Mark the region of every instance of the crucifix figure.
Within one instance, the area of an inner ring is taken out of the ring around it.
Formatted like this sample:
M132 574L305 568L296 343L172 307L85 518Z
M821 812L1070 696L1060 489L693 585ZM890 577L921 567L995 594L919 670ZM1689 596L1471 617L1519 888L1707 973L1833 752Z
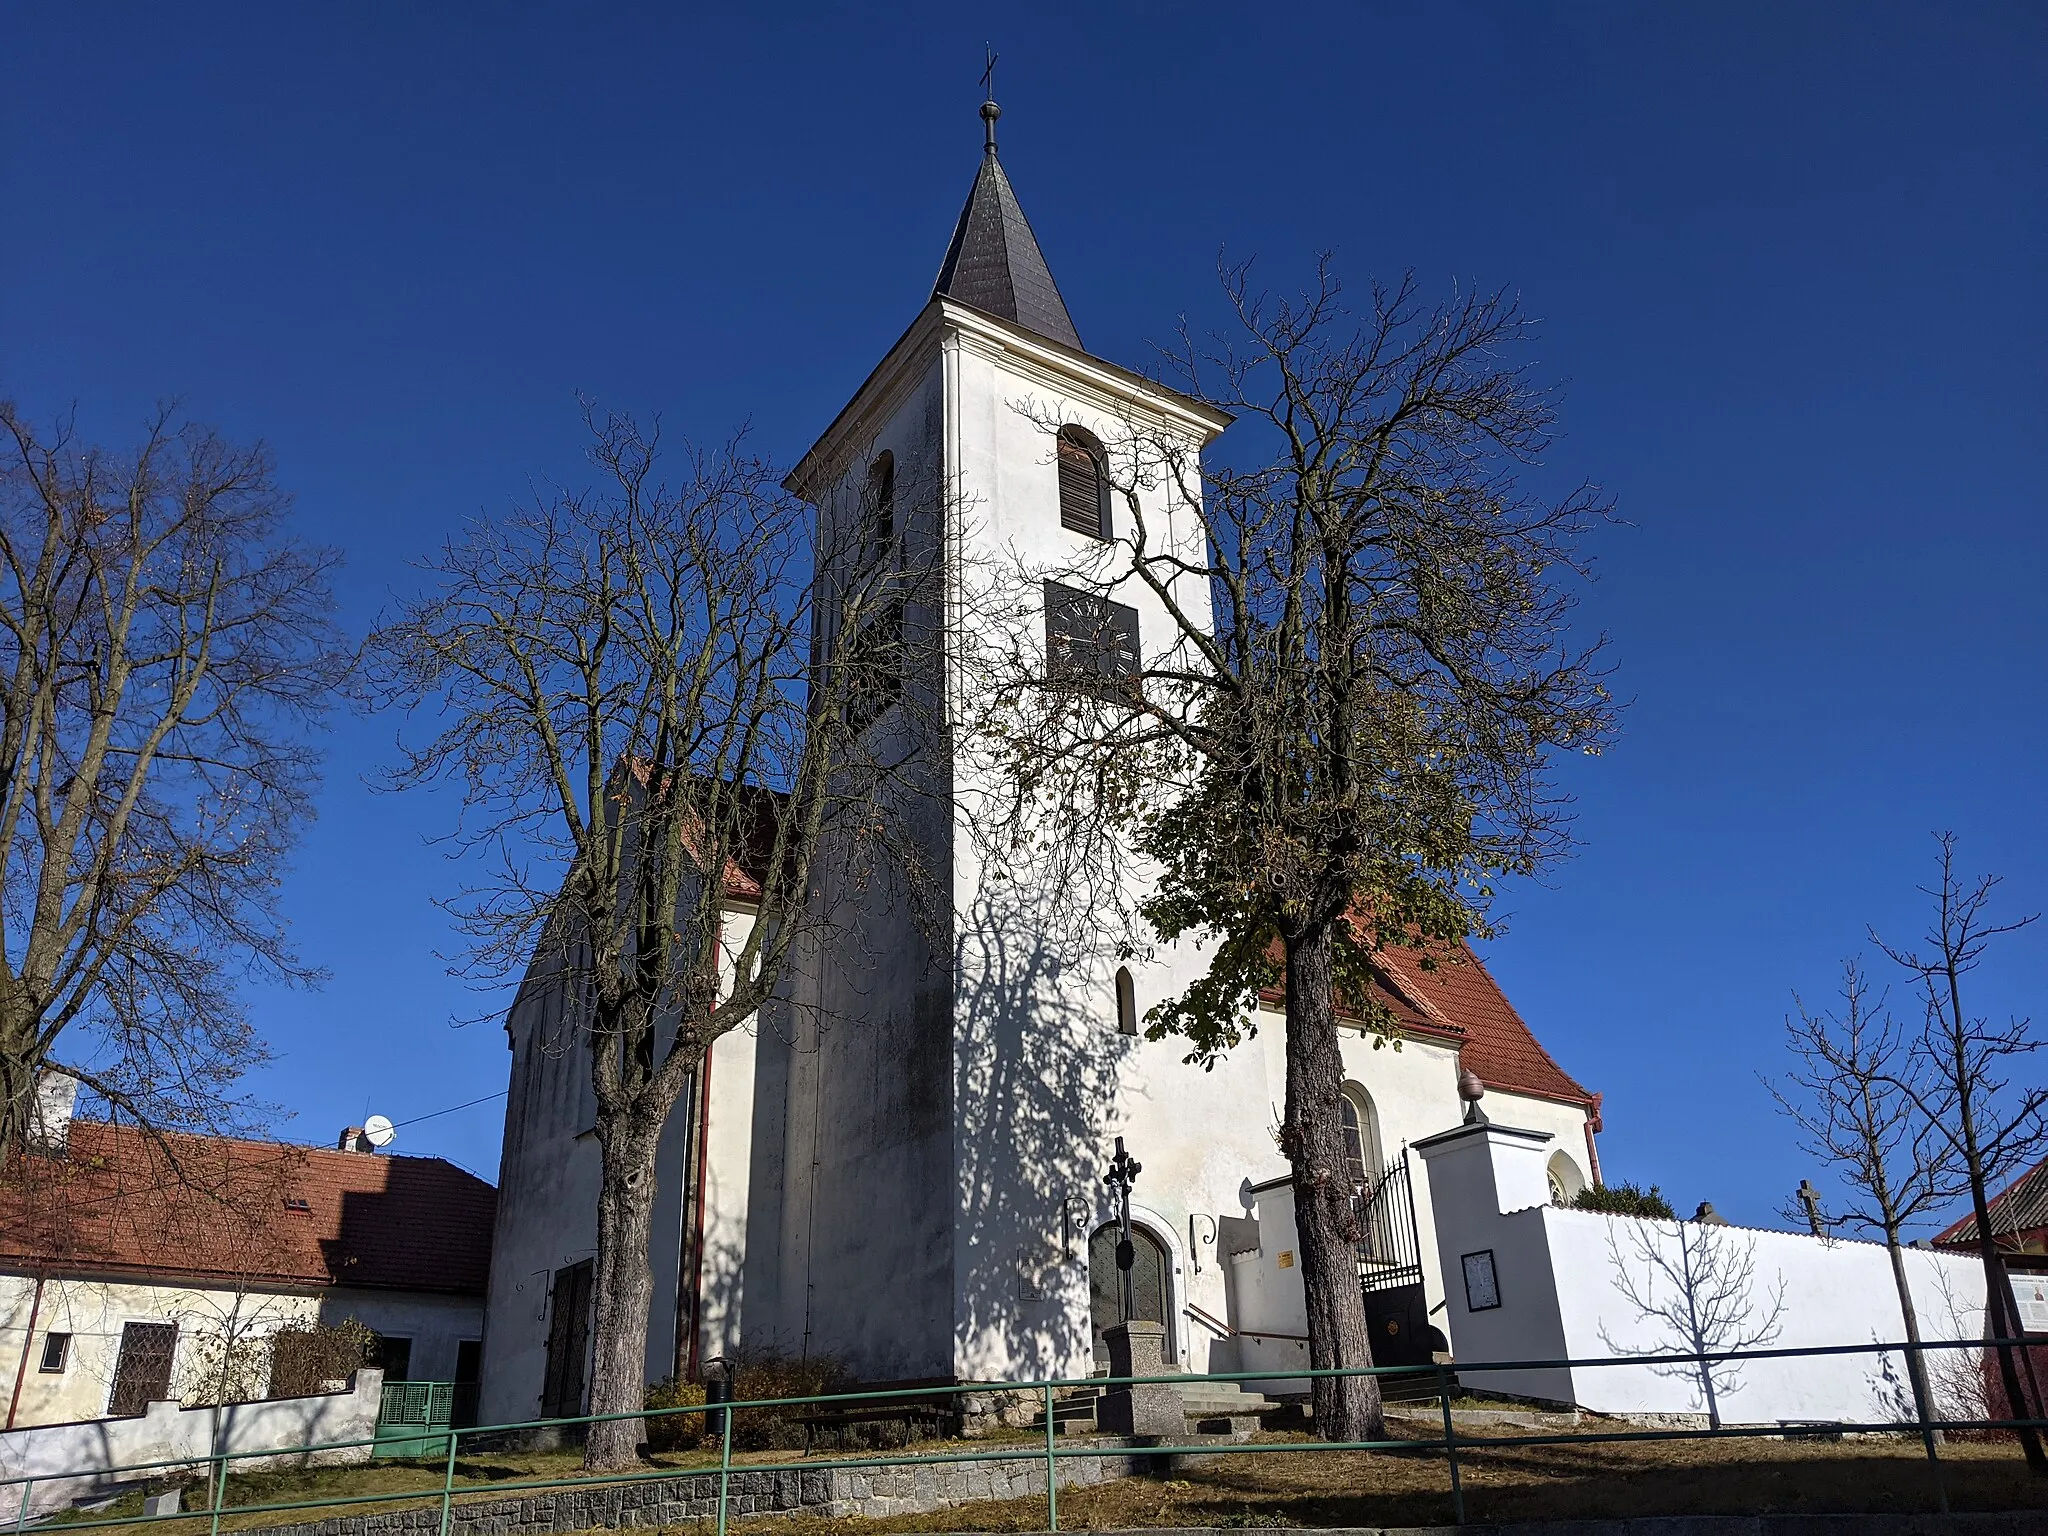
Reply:
M1142 1167L1125 1149L1123 1137L1115 1139L1115 1153L1104 1181L1117 1201L1120 1229L1115 1261L1120 1272L1120 1301L1121 1321L1128 1323L1134 1320L1135 1300L1133 1271L1135 1255L1130 1209L1131 1190Z

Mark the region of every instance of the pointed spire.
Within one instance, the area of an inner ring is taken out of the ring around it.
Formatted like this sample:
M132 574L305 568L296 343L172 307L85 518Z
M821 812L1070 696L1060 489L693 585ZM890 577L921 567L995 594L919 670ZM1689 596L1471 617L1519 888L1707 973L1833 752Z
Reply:
M1001 109L990 99L979 109L985 125L984 158L959 219L933 292L1012 322L1049 339L1082 351L1078 334L997 155L996 124Z

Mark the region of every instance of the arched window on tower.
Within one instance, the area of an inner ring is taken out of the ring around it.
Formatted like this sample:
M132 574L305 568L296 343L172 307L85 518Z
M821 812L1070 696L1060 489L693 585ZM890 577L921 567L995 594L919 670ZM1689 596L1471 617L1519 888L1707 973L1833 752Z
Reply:
M1354 1085L1347 1085L1340 1096L1340 1112L1347 1170L1354 1185L1362 1187L1377 1180L1383 1170L1376 1115L1369 1096L1364 1089Z
M1104 472L1102 447L1098 440L1079 427L1061 427L1057 439L1058 483L1062 527L1096 538L1111 538L1108 489Z
M1133 981L1128 968L1118 968L1115 979L1116 1013L1119 1033L1128 1036L1135 1036L1139 1034L1138 1020Z

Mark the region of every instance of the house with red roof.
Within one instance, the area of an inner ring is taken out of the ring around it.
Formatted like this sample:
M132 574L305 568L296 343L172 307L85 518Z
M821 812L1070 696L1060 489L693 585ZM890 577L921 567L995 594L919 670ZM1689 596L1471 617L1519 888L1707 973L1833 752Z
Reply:
M2022 1326L2029 1334L2048 1334L2048 1158L2030 1168L1987 1202L1993 1238L2009 1272ZM1931 1240L1936 1248L1975 1253L1978 1249L1978 1225L1973 1213L1955 1222Z
M357 1133L338 1150L184 1133L157 1134L62 1113L51 1118L44 1146L0 1185L0 1393L6 1393L5 1429L138 1415L153 1401L239 1402L319 1389L294 1378L294 1346L314 1329L355 1319L376 1336L372 1348L388 1380L477 1380L496 1193L491 1185L444 1159L377 1154Z
M1144 1037L1148 1011L1199 981L1209 964L1202 943L1160 944L1129 916L1147 892L1138 867L1094 868L1062 845L1055 818L1021 838L980 822L976 808L1004 792L962 722L977 704L975 648L1013 645L1115 678L1172 644L1173 622L1155 591L1099 602L1058 581L1127 532L1132 508L1104 488L1101 444L1142 433L1174 462L1194 462L1230 416L1087 350L997 153L992 104L982 155L928 300L785 482L818 511L818 622L835 623L837 596L889 572L944 571L947 606L907 595L889 623L939 644L891 648L901 667L862 728L936 809L916 817L916 858L819 896L830 923L804 933L778 1003L719 1041L663 1134L651 1246L647 1375L697 1377L710 1359L744 1349L838 1358L867 1381L996 1380L1084 1374L1102 1362L1120 1291L1107 1170L1118 1137L1142 1167L1131 1196L1137 1315L1163 1324L1168 1365L1192 1371L1236 1369L1257 1333L1298 1337L1299 1327L1255 1322L1237 1277L1251 1254L1277 1272L1265 1302L1300 1276L1273 1192L1288 1170L1275 1139L1287 1093L1281 1000L1248 1001L1241 1041L1208 1066L1187 1063L1185 1041ZM1341 1038L1350 1180L1379 1246L1361 1256L1361 1283L1375 1288L1382 1351L1425 1349L1446 1294L1424 1180L1410 1175L1406 1147L1462 1123L1479 1091L1490 1116L1542 1143L1550 1198L1565 1202L1599 1177L1600 1100L1547 1051L1474 950L1387 953ZM506 1019L511 1075L493 1262L483 1412L494 1423L581 1411L586 1400L599 1154L579 991L552 960L537 959ZM1146 527L1201 569L1201 533L1163 471L1136 488ZM1003 602L976 600L969 583L1020 567L1044 572ZM744 891L733 893L732 922L752 921Z

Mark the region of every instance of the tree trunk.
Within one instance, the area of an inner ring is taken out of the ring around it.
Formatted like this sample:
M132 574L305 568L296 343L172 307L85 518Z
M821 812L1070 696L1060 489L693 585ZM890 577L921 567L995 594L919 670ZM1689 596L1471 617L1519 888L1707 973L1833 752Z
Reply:
M1987 1321L1997 1339L2013 1339L2019 1334L2017 1309L1996 1243L1989 1213L1981 1146L1977 1133L1973 1096L1980 1083L1971 1070L1960 992L1960 963L1957 946L1948 946L1945 972L1950 1003L1945 1026L1949 1033L1948 1058L1953 1064L1957 1127L1960 1132L1986 1288ZM2002 1344L1996 1350L2009 1418L2033 1417L2020 1384L2013 1346ZM2024 1426L2017 1431L2030 1472L2036 1476L2048 1476L2048 1458L2037 1430ZM1948 940L1947 897L1943 896L1943 938ZM1947 889L1947 864L1944 858L1944 894Z
M2019 1338L2017 1309L2004 1264L1996 1249L1980 1186L1973 1181L1973 1194L1976 1198L1980 1254L1986 1277L1988 1327L2000 1340ZM1995 1350L2006 1401L2007 1418L2032 1418L2035 1405L2021 1384L2014 1346L2001 1343ZM2017 1430L2028 1466L2035 1476L2048 1475L2048 1454L2044 1454L2040 1434L2029 1426Z
M652 1216L657 1186L656 1155L663 1121L639 1105L608 1115L600 1111L598 1129L603 1171L598 1206L598 1234L593 1282L595 1307L593 1359L589 1414L636 1414L645 1406L645 1356L653 1283L649 1257ZM631 1417L589 1424L583 1465L589 1470L620 1470L638 1464L644 1433L643 1420Z
M1326 922L1286 937L1286 1109L1281 1142L1291 1167L1311 1369L1370 1367L1372 1359L1357 1260L1358 1225L1343 1147L1340 1104L1344 1074L1336 1024L1330 929ZM1385 1439L1385 1421L1377 1377L1313 1377L1312 1398L1316 1433L1329 1442Z
M1897 1229L1888 1229L1884 1235L1908 1343L1916 1345L1922 1340ZM1931 1391L1928 1384L1923 1351L1909 1348L1906 1352L1909 1378L1917 1418L1921 1427L1923 1441L1930 1455L1934 1455L1935 1433L1929 1421L1934 1417Z
M35 1021L10 1004L19 993L11 977L0 972L0 1154L14 1153L26 1144L36 1129L37 1085L40 1063Z

